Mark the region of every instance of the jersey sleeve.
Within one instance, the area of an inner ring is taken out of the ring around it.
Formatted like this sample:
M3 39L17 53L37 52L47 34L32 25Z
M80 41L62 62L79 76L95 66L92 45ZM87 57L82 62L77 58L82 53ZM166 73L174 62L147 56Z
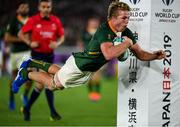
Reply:
M95 34L98 39L98 41L100 44L106 42L112 42L115 36L116 36L115 33L112 32L108 26L108 24L106 23L102 24L101 24L99 28L97 30Z
M22 32L25 33L32 31L34 22L32 18L29 18L29 20L27 22L21 29Z
M64 29L60 20L57 18L57 27L58 31L57 32L59 33L57 33L59 37L63 36L64 34Z
M100 30L99 30L95 33L95 37L99 40L98 41L100 44L106 42L112 42L112 37L113 39L112 34L109 34L108 32Z

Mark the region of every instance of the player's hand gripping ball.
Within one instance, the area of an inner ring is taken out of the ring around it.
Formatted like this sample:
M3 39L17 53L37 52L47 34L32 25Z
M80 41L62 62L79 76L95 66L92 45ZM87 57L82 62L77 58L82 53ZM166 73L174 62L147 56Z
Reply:
M129 50L127 49L124 53L117 58L118 60L122 62L126 60L127 60L127 59L129 55ZM124 38L118 36L114 38L113 41L114 45L117 45L123 42L124 40Z

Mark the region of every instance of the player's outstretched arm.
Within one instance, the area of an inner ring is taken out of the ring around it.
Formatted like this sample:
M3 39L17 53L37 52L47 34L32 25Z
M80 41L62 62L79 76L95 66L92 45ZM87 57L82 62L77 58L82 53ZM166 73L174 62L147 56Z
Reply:
M148 52L144 50L136 43L137 44L132 45L130 48L130 49L134 54L137 58L143 61L144 61L159 60L165 58L166 57L166 53L162 50L155 51L151 53L152 52Z

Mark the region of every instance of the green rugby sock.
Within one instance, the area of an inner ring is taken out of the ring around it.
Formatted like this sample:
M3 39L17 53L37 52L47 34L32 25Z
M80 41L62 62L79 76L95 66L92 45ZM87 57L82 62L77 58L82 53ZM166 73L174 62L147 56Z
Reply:
M28 71L26 69L22 69L20 73L23 78L24 79L28 79Z
M51 64L46 62L35 60L34 59L29 63L29 67L33 67L44 70L44 71L48 72L48 70L51 65Z

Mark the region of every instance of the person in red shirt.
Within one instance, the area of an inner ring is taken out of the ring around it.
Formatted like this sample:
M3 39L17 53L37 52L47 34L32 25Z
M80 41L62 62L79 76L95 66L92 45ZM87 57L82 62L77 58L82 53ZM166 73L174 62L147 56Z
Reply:
M25 42L25 43L31 47L31 57L34 59L43 61L51 63L53 63L54 56L54 52L53 52L57 47L63 43L64 39L64 29L61 22L59 18L51 14L52 6L52 1L50 0L39 0L39 4L38 9L39 9L39 13L29 18L27 22L22 28L18 34L19 38ZM36 87L35 88L32 93L28 103L22 109L24 116L24 120L29 121L30 119L30 110L32 105L36 100L40 94L40 93L44 87L43 86L45 85L37 83ZM61 117L57 112L54 107L54 99L53 92L47 88L46 87L45 91L49 106L51 111L50 120L59 120Z

